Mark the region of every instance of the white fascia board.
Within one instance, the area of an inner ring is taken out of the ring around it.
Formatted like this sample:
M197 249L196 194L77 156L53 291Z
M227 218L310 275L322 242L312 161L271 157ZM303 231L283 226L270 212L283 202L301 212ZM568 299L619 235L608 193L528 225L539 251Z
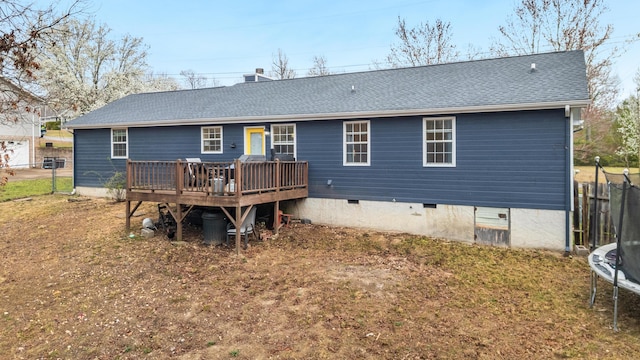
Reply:
M66 125L71 129L85 129L119 127L139 127L188 125L221 124L259 123L263 122L268 123L299 121L332 120L410 116L422 116L472 113L541 110L556 109L564 109L566 105L573 107L585 107L591 104L591 100L575 100L573 101L565 101L523 104L490 105L461 107L421 109L402 110L372 111L303 114L269 115L232 117L189 119L173 119L152 121L117 123L111 124L106 123L74 126Z

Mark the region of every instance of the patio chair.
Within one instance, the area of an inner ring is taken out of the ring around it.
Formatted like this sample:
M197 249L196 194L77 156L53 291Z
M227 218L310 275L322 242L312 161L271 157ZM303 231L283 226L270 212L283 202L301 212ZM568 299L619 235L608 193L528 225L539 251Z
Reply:
M200 186L200 181L198 181L198 174L200 170L200 168L199 164L201 163L201 159L199 158L185 158L185 159L187 163L187 167L189 174L188 173L189 177L188 185L191 186Z
M251 232L257 240L258 238L257 231L255 227L256 213L256 208L254 205L251 209L242 224L239 230L234 227L232 223L227 224L227 228L226 245L229 246L229 239L232 235L235 237L239 235L244 237L245 249L248 245L248 236Z
M284 211L280 210L278 212L278 227L283 226L288 228L291 222L293 215L284 213L282 212Z

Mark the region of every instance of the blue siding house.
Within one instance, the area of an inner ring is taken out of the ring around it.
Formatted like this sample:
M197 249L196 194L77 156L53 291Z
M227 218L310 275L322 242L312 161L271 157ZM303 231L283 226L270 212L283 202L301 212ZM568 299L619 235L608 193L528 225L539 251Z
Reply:
M579 50L434 65L272 81L255 81L260 73L243 83L225 87L130 95L67 123L74 133L74 186L79 194L104 195L103 181L117 170L124 171L127 160L168 160L199 158L203 161L230 161L246 154L285 154L308 163L308 197L289 203L287 211L317 223L405 232L462 241L508 246L570 250L571 240L573 124L579 120L580 110L589 104L584 56Z

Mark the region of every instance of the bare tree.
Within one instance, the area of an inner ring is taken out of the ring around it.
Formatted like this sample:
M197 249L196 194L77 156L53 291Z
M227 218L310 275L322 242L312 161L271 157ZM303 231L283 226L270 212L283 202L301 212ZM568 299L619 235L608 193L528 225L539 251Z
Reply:
M460 57L455 45L451 41L452 31L450 23L437 19L433 25L429 23L421 23L416 27L412 28L408 28L404 19L398 17L398 23L395 33L400 42L391 46L390 52L386 59L387 63L392 67L411 66L417 66L435 64L453 61Z
M189 69L190 70L183 70L179 73L183 78L183 80L186 84L188 89L194 89L203 88L207 87L207 79L204 75L196 74L193 70Z
M614 27L610 24L602 26L599 21L602 14L608 10L605 0L521 0L516 7L513 15L508 18L505 25L498 27L503 40L493 44L491 50L499 56L532 54L544 51L564 51L580 49L584 51L587 69L588 89L595 106L611 108L617 96L617 82L611 73L612 59L618 54L618 50L615 46L607 49L603 46L609 41Z
M291 79L295 78L297 74L293 69L289 67L289 62L288 58L282 49L278 49L277 56L273 55L272 66L272 70L270 76L277 79Z
M588 90L593 104L583 111L585 122L585 130L576 134L574 146L576 159L592 159L596 153L612 153L616 147L611 137L612 109L617 100L618 90L618 80L612 73L612 59L618 55L619 48L607 46L613 31L612 24L601 25L599 20L602 14L607 11L606 0L519 0L513 15L508 18L505 25L498 27L503 41L494 44L490 50L501 56L529 54L546 51L584 50Z
M330 75L331 73L327 67L327 61L325 55L320 55L322 56L314 56L313 59L313 64L314 64L312 68L310 68L307 74L309 76L321 76Z
M82 11L80 1L74 1L62 11L51 5L41 8L32 3L15 0L0 0L0 78L2 82L0 86L0 112L2 116L0 123L14 123L20 121L20 116L11 116L10 114L36 113L36 107L39 100L27 89L35 78L35 72L40 66L37 60L38 51L44 42L48 41L48 37L54 27L62 21ZM0 187L4 186L8 180L7 176L12 174L9 164L10 154L4 141L0 141L0 167L3 171L0 175Z
M52 5L42 8L38 8L33 4L28 4L15 0L0 0L0 77L3 81L0 91L2 99L0 107L0 113L5 114L14 110L21 101L30 103L33 99L32 91L32 83L36 78L35 72L40 66L37 57L39 51L44 43L51 41L50 37L56 25L68 18L75 15L82 10L80 1L75 1L65 10L59 11ZM21 109L29 112L33 111L33 106L29 105ZM4 116L2 121L7 121L8 117Z
M484 53L481 47L479 47L473 44L468 44L464 55L461 56L460 60L476 60L482 58Z
M72 19L61 24L55 38L55 42L45 48L41 58L40 83L46 91L49 104L57 109L73 109L79 114L83 114L129 94L153 90L157 90L158 82L147 83L147 47L141 39L127 34L114 40L111 35L111 30L106 24L98 25L91 19L80 21Z
M62 21L75 15L82 11L82 0L73 1L64 11L58 11L53 4L43 8L38 8L35 4L16 0L0 0L0 67L1 75L6 78L18 80L23 76L27 78L34 78L33 70L38 66L36 58L38 48L46 41L53 28Z

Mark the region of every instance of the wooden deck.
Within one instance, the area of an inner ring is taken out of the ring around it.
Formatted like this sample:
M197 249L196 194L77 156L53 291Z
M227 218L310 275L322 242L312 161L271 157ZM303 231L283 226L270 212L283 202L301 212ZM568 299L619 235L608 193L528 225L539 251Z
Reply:
M237 160L230 162L145 161L129 161L127 163L126 208L126 230L130 231L130 219L143 201L167 204L169 209L177 224L176 235L178 240L182 240L182 222L194 206L211 207L220 208L234 225L241 223L254 205L274 202L274 214L278 214L280 201L308 197L308 163L291 161L241 162ZM240 237L236 237L236 248L239 252ZM229 209L235 209L235 216L231 216ZM273 228L278 229L276 215ZM132 210L131 201L138 202Z

